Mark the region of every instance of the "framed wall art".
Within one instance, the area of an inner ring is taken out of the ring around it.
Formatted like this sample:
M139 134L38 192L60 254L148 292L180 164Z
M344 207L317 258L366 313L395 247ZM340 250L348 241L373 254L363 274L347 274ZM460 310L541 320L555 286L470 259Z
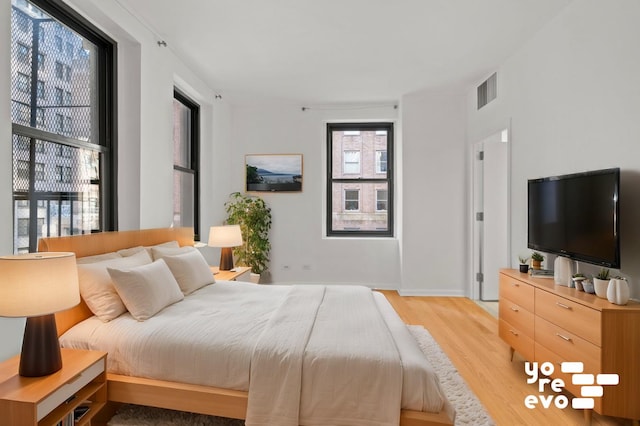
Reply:
M245 156L246 182L246 192L298 192L302 191L303 170L303 158L302 154L251 154Z

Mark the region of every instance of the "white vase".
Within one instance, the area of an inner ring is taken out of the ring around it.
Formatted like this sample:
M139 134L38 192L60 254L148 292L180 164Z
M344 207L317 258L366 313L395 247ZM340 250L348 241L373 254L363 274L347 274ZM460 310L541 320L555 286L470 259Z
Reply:
M630 292L628 284L626 280L622 279L611 279L608 286L607 293L607 299L612 303L619 305L623 305L627 304L630 296Z
M251 272L250 275L250 282L255 284L259 284L260 278L261 277L260 274L258 274Z
M594 277L593 280L594 288L596 296L600 297L601 298L607 298L607 291L609 284L609 280L604 280Z

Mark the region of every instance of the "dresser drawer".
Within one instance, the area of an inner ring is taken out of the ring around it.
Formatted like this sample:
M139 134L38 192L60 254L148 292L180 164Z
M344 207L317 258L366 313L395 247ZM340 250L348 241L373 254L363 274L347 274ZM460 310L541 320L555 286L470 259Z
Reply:
M503 320L529 337L534 337L534 314L512 301L504 297L499 300L499 318Z
M561 370L561 363L566 360L546 347L536 342L535 345L535 361L540 365L545 362L549 362L553 364L554 368L553 378L559 378L563 380L565 384L565 389L572 393L574 396L581 397L581 385L573 385L572 380L572 374L562 373ZM602 410L602 398L594 398L595 404L594 410L600 413Z
M512 301L521 307L531 312L534 312L534 288L531 286L523 282L500 273L500 298L506 298Z
M598 311L543 290L535 289L535 297L536 315L550 322L558 325L572 333L592 343L597 346L601 346L601 313Z
M585 370L585 372L596 374L600 372L601 349L593 344L570 332L558 326L539 317L535 317L535 335L534 340L541 345L546 347L561 357L563 361L578 362L583 362Z
M529 360L533 359L534 355L534 342L533 338L527 335L522 331L513 326L502 319L499 319L499 336L512 348L526 359Z

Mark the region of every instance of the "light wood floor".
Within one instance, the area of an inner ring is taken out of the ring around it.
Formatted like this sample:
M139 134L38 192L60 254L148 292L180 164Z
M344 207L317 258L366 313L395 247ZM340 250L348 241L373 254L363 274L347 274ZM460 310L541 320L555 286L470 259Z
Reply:
M498 336L498 321L485 310L467 298L451 297L401 297L394 291L382 291L406 323L424 326L447 354L463 378L481 401L499 426L528 425L584 425L583 412L571 409L543 408L529 409L525 407L523 401L528 394L538 394L536 386L527 384L524 369L524 360L517 355L513 362L509 362L509 348ZM592 425L631 425L631 421L602 416L593 413Z

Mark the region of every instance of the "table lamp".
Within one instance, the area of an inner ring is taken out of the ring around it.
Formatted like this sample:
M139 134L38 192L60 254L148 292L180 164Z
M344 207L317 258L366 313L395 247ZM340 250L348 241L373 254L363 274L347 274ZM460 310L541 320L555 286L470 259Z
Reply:
M77 269L74 253L60 252L43 252L0 257L0 316L9 317L27 317L18 374L28 377L37 377L49 375L61 369L62 361L54 313L68 309L80 303Z
M212 247L221 247L220 270L230 270L234 268L232 248L243 245L241 229L239 225L226 225L224 226L211 226L210 231L208 245Z

